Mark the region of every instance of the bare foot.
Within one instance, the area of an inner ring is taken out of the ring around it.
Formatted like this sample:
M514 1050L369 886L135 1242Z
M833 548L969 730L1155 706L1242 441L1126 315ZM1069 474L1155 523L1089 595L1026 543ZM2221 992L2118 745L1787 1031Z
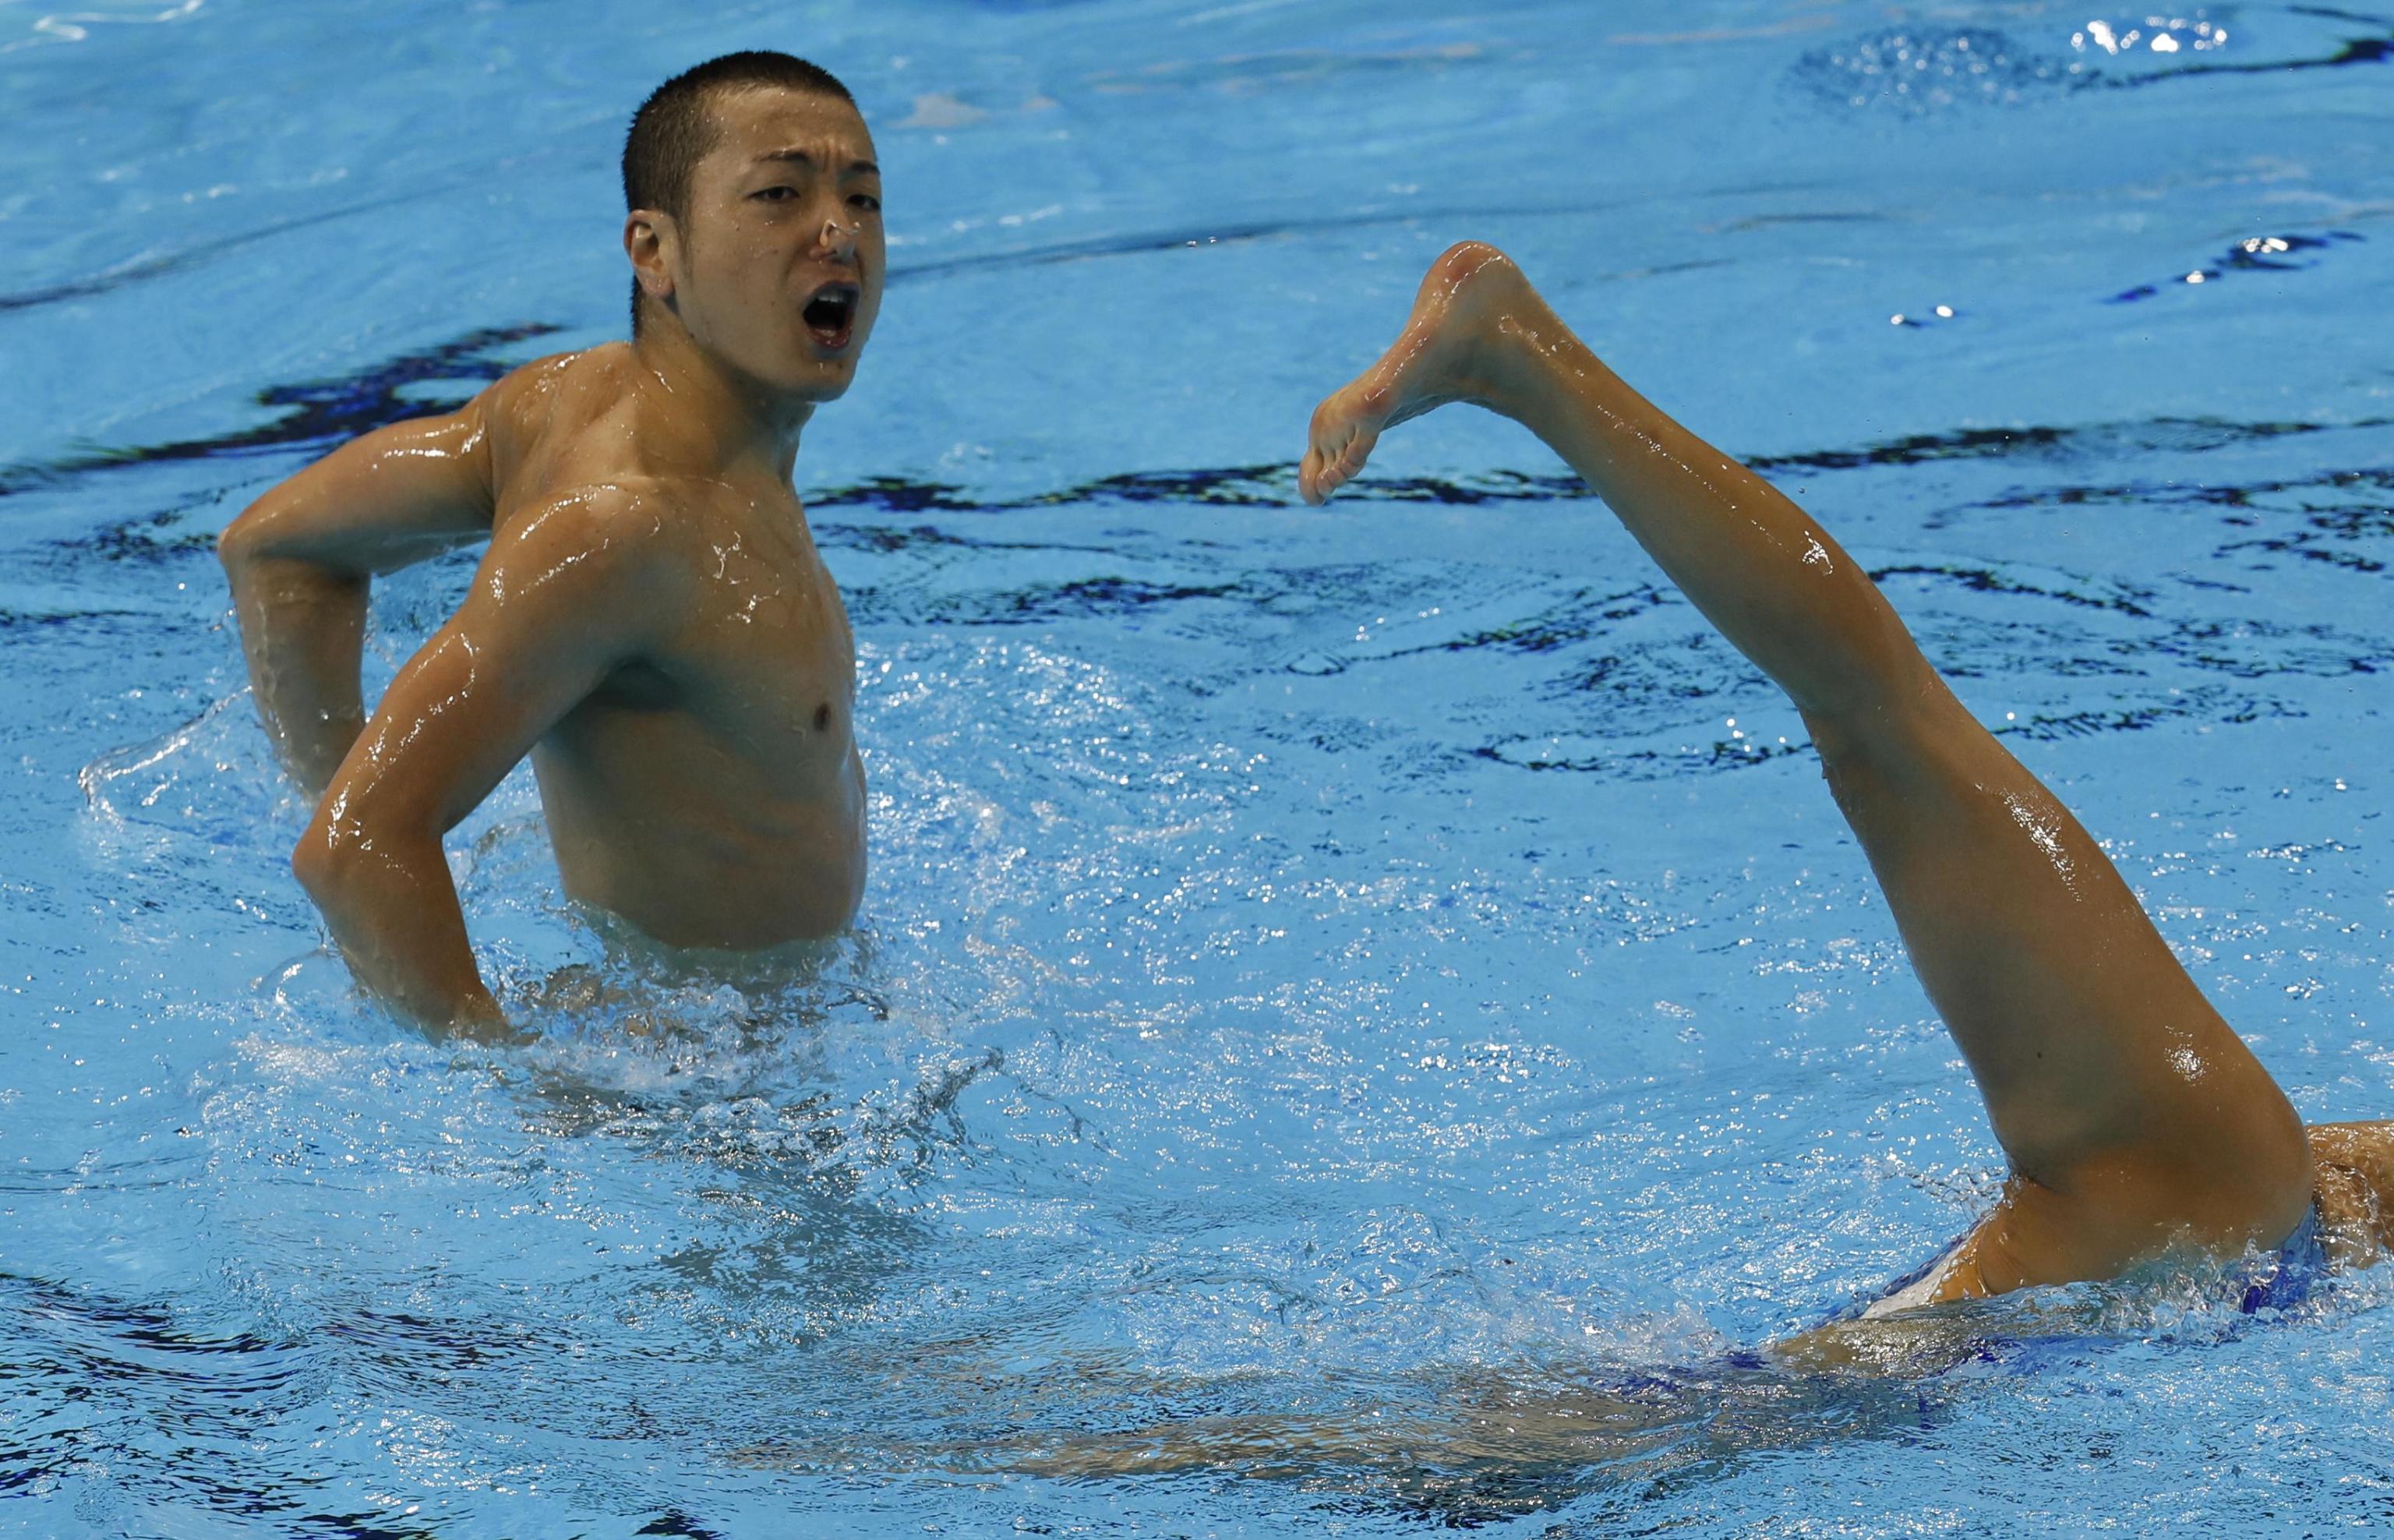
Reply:
M1320 404L1311 420L1309 446L1299 467L1299 489L1307 503L1319 505L1360 471L1385 429L1457 400L1486 403L1501 383L1515 314L1531 306L1541 318L1548 313L1519 270L1505 254L1483 243L1467 242L1451 247L1433 264L1418 291L1411 315L1401 336L1375 365Z

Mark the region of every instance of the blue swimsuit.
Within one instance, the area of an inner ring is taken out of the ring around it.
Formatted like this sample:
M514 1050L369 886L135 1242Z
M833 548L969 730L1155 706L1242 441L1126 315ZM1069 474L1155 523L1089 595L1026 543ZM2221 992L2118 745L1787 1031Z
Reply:
M2290 1310L2305 1302L2329 1267L2319 1209L2315 1202L2293 1232L2271 1256L2236 1270L2243 1286L2239 1309L2250 1315L2264 1310Z

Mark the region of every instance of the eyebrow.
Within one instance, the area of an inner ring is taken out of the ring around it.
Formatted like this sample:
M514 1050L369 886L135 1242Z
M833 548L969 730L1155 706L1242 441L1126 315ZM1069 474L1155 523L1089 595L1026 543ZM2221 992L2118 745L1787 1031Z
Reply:
M806 150L792 148L762 153L756 158L758 164L776 162L794 162L811 166L816 165L815 158ZM876 164L869 160L859 159L848 164L843 170L842 175L862 174L878 176L881 170Z

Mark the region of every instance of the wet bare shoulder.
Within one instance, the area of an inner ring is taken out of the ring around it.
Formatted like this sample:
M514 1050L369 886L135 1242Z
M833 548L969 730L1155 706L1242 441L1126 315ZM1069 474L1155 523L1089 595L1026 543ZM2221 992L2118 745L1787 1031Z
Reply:
M620 373L628 350L623 343L610 343L585 349L546 356L512 369L482 392L477 402L493 428L519 438L538 434L551 424L560 401L578 396L594 386L607 389L606 382Z
M645 478L626 477L595 480L553 493L508 510L485 560L484 578L522 587L528 580L571 592L602 580L608 593L669 604L686 597L691 564L686 489Z

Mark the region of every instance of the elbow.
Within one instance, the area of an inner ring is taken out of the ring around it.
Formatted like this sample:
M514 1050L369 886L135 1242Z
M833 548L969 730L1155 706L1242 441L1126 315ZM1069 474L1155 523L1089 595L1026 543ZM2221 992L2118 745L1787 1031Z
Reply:
M338 892L354 862L350 843L339 837L320 812L294 849L289 862L294 877L322 909Z
M237 573L253 559L256 538L254 526L249 522L250 517L246 512L221 532L216 542L216 550L220 564L230 576Z
M378 903L397 881L402 888L420 884L428 870L446 875L439 834L414 807L378 800L336 783L328 793L290 856L293 876L328 917L362 903Z
M250 505L219 533L216 545L217 554L221 564L230 573L253 563L266 555L267 532L273 519L274 495L270 493Z
M243 572L278 559L301 554L293 545L294 531L287 517L292 506L286 488L276 488L251 504L218 534L216 544L217 558L229 575L237 577Z
M290 865L293 875L321 909L330 913L341 905L342 896L356 886L379 841L353 818L335 820L321 806L291 854Z

